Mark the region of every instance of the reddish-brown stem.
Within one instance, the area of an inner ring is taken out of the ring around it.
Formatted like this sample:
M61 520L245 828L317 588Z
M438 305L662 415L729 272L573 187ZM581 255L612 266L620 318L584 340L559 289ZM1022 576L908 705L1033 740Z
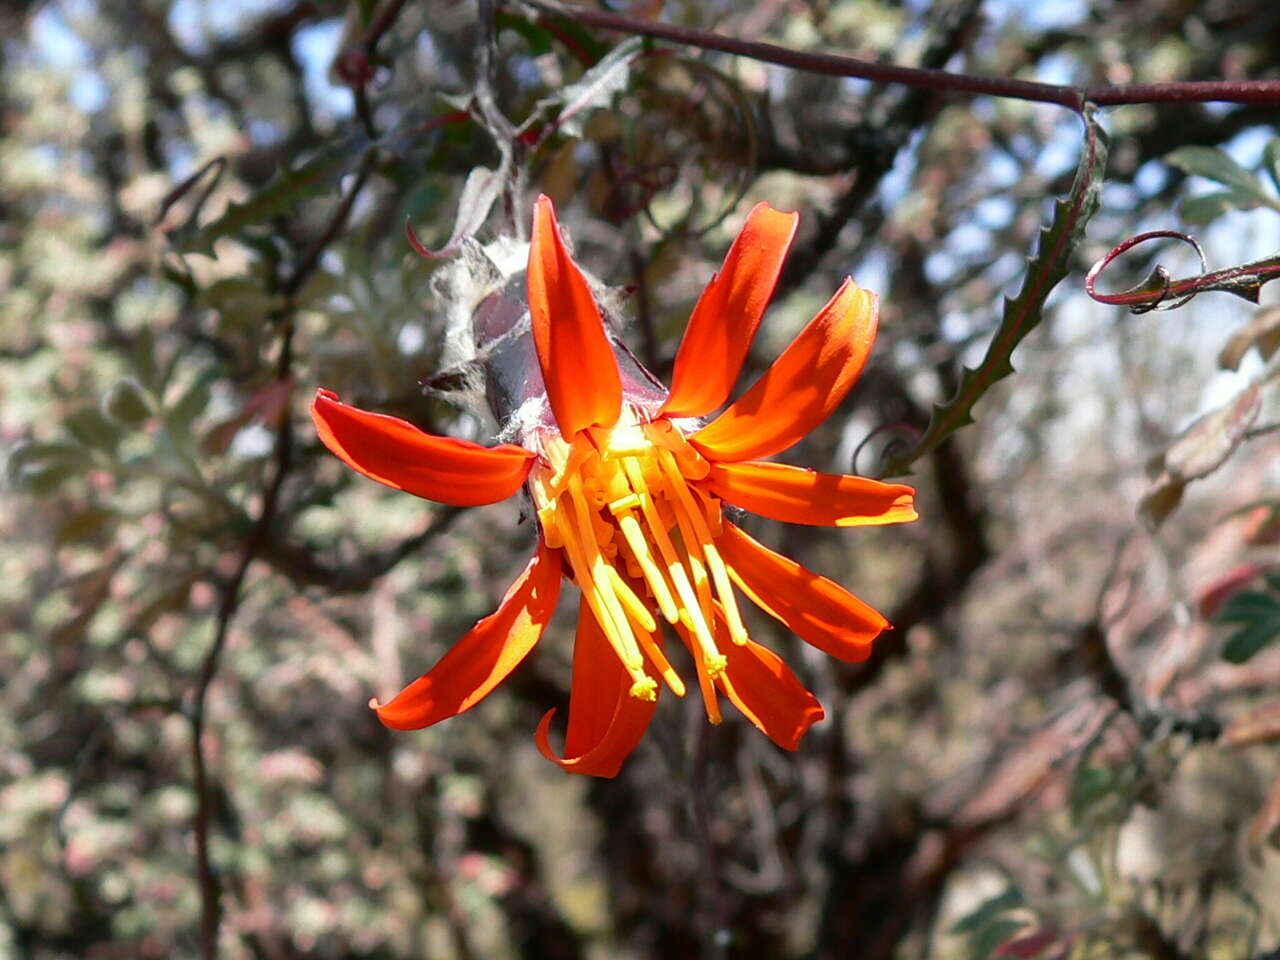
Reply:
M215 960L218 954L218 934L221 918L221 890L210 856L212 805L211 787L203 741L208 693L216 676L232 622L239 606L243 583L253 562L270 542L281 490L293 463L293 425L286 408L277 431L272 474L263 492L259 513L243 545L235 571L222 585L213 640L205 655L198 680L187 701L186 712L191 727L193 775L197 806L194 821L197 873L201 896L201 954L204 960ZM273 318L281 331L280 353L276 365L276 382L286 382L292 379L295 296L316 268L325 249L343 232L358 195L362 192L373 169L373 153L366 153L354 182L334 211L324 232L300 258L294 270L278 285L286 303Z
M836 54L795 50L765 42L743 40L708 31L576 6L564 6L551 0L522 0L527 6L587 25L738 55L803 71L943 91L989 95L1059 105L1080 113L1087 102L1103 106L1163 102L1224 102L1280 105L1280 81L1199 81L1078 87L1009 78L984 77L941 70L908 67L874 62Z
M376 58L378 45L382 37L392 27L408 0L389 0L375 16L370 24L362 47L356 51L348 51L343 55L348 58L354 58L353 73L351 77L357 115L371 138L377 138L377 132L368 95L368 84L373 74L372 65Z

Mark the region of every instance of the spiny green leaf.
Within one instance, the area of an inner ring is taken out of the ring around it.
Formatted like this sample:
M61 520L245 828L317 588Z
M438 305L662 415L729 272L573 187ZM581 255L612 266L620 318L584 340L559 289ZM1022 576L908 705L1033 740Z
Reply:
M916 448L890 462L884 474L890 476L907 473L911 464L933 450L955 431L973 422L972 408L994 383L1014 372L1010 357L1014 349L1041 321L1044 304L1052 291L1068 273L1071 254L1083 237L1086 225L1098 206L1108 149L1108 140L1093 111L1088 110L1085 117L1085 134L1080 162L1070 194L1056 203L1053 221L1048 228L1042 228L1036 256L1029 261L1022 288L1016 298L1006 298L1001 322L983 360L976 369L964 368L957 393L943 404L936 405L928 428Z
M526 130L548 111L559 110L555 124L558 131L569 137L581 137L584 121L591 110L609 106L615 95L625 89L631 77L631 66L645 48L641 38L631 38L615 48L588 70L575 82L559 89L552 96L539 100L523 126Z

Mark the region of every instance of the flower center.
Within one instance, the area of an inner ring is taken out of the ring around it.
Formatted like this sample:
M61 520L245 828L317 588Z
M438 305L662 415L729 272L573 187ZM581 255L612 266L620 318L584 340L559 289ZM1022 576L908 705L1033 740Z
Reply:
M728 664L716 643L717 622L733 643L745 644L747 637L733 593L729 571L714 543L722 528L721 502L689 483L707 476L709 465L669 420L646 422L629 406L614 427L583 430L570 442L547 430L539 437L545 461L530 474L530 485L546 544L565 550L572 572L598 624L632 678L631 696L655 700L657 683L644 669L647 661L677 695L683 695L685 686L666 658L659 641L655 610L678 630L691 650L710 717L719 722L713 684Z

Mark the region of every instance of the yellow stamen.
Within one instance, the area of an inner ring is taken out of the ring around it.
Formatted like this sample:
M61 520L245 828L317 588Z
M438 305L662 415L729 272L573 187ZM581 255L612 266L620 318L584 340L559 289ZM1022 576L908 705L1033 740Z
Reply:
M709 722L716 726L723 722L723 716L720 710L713 678L698 651L694 649L687 633L685 639L695 663L695 669Z
M629 695L635 698L651 702L656 701L657 697L657 682L650 677L646 675L633 683L629 690Z
M613 566L606 566L605 570L608 575L615 595L620 602L622 608L630 618L633 624L641 627L643 631L651 632L657 629L657 624L649 610Z
M691 620L691 630L708 656L718 655L718 650L699 601L685 569L667 533L667 526L661 519L640 467L633 459L629 459L622 461L634 488L641 500L641 508L675 590Z
M642 650L654 666L675 695L683 697L686 691L685 685L668 660L655 638L652 632L642 630L637 633L637 639Z
M695 553L695 544L705 558L715 584L716 592L722 604L731 639L735 644L742 645L748 641L748 634L743 623L726 567L715 545L703 511L699 509L681 475L675 459L668 449L659 450L659 462L669 479L669 487L675 491L677 500L677 518L691 556Z
M631 514L625 514L619 517L619 524L634 559L639 566L648 585L665 619L674 624L678 619L678 609L667 583L653 558L652 553L637 520Z
M606 638L633 679L631 694L638 699L656 699L656 683L644 671L643 660L628 620L615 593L609 573L611 569L602 556L594 538L590 516L578 475L569 477L569 498L577 523L570 523L568 515L563 518L560 530L582 593Z
M585 429L570 442L549 430L541 438L543 461L531 474L529 485L546 544L565 550L570 570L604 636L631 677L630 695L647 701L657 698L657 675L675 694L684 696L686 686L667 659L657 636L657 614L676 626L691 651L709 717L714 724L721 721L715 684L729 663L716 644L727 635L735 643L745 643L746 636L734 594L734 578L714 544L722 525L719 500L689 486L689 482L706 476L711 466L669 421L647 422L630 406L614 427Z

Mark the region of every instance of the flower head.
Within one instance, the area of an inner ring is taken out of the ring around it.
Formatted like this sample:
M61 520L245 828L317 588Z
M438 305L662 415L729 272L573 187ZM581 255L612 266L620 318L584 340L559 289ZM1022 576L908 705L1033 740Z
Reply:
M719 723L722 694L775 742L792 750L824 710L776 654L751 640L742 615L741 596L782 622L805 641L845 662L864 659L887 620L844 588L759 544L725 517L725 503L790 523L842 526L888 524L916 519L913 488L764 461L802 439L840 404L862 369L877 331L877 298L847 280L758 382L704 426L700 420L725 405L777 282L798 218L759 203L695 308L676 358L669 393L611 337L590 284L564 245L550 199L540 197L535 209L527 269L527 313L500 297L487 299L475 313L476 336L503 346L490 351L490 398L506 413L520 406L519 442L490 447L425 433L403 420L353 408L321 389L311 409L321 439L340 459L375 480L438 502L469 506L497 502L526 487L536 514L540 540L535 555L494 614L482 620L429 671L386 704L372 704L385 725L415 730L457 715L489 694L533 649L555 610L563 577L572 577L582 592L564 756L550 745L551 710L536 731L543 754L572 772L612 777L643 736L663 687L685 696L686 684L666 655L664 620L688 649L708 718Z

